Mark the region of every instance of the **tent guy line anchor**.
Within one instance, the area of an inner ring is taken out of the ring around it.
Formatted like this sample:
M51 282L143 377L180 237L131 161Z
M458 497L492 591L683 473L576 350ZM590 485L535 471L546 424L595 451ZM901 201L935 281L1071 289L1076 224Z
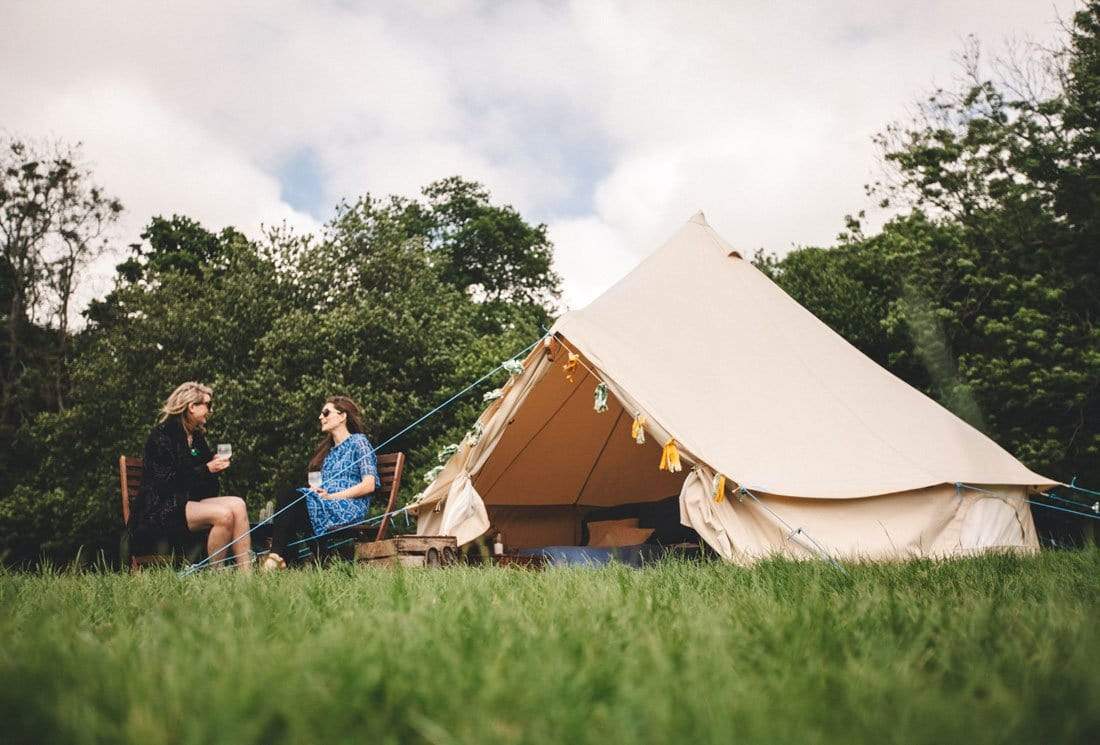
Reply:
M795 528L772 510L758 498L755 494L745 487L741 486L739 489L739 494L747 495L789 530L788 538L798 535L804 535L813 545L819 553L819 558L823 558L831 564L847 577L851 576L847 570L835 559L807 532L801 527Z

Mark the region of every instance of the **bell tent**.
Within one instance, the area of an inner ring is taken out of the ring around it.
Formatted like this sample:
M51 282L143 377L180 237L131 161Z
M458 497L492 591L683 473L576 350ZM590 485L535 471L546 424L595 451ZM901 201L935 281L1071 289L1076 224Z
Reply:
M1034 473L982 433L872 361L792 299L713 230L699 212L663 246L587 307L563 315L487 409L433 482L412 506L420 535L454 535L464 544L492 529L502 531L510 547L580 546L587 517L621 505L670 504L674 521L691 529L724 559L746 563L768 555L877 559L951 555L991 549L1037 550L1037 537L1027 502L1029 491L1055 483Z

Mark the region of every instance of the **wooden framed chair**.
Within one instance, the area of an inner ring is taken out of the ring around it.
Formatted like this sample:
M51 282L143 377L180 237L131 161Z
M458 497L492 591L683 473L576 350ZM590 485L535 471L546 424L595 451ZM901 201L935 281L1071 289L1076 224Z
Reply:
M139 493L143 472L143 459L120 454L119 463L119 471L123 528L125 529L129 522L132 499ZM170 565L174 563L175 559L172 555L160 554L137 555L129 554L129 570L134 571L140 570L144 566L155 566Z
M390 520L389 514L393 511L400 488L405 462L405 454L400 452L378 456L379 483L376 489L376 494L388 496L384 512L385 516L379 526L373 541L384 540L387 536Z

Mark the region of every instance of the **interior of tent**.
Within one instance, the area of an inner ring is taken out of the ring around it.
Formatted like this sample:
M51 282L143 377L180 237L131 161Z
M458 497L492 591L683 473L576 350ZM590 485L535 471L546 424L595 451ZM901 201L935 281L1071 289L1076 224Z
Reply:
M570 376L560 369L570 350L555 344L553 368L536 385L510 421L491 455L472 482L484 502L494 531L500 531L509 547L524 549L551 546L583 546L592 543L591 524L612 521L626 525L635 517L640 533L625 532L621 540L611 537L605 545L626 545L652 528L644 542L663 545L699 541L693 531L680 525L678 497L686 474L659 470L662 447L651 439L639 445L632 436L633 414L612 396L608 396L606 412L595 411L595 389L599 382L582 358Z

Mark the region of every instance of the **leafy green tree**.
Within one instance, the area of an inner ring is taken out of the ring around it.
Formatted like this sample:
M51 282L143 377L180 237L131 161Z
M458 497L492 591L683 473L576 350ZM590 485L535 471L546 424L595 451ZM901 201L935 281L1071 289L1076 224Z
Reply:
M430 185L423 191L428 203L426 210L421 210L432 246L443 258L443 277L445 281L494 301L504 300L529 304L545 304L555 301L558 295L556 288L560 281L551 266L552 250L545 225L530 226L511 206L498 207L490 204L488 192L478 184L454 177Z
M90 170L81 162L79 146L39 143L16 138L0 138L0 293L5 301L0 313L6 331L0 345L0 448L7 448L16 427L40 408L63 407L68 383L65 376L69 341L70 307L81 271L106 249L106 231L117 219L123 206L93 182ZM42 334L45 325L52 325L52 333ZM47 339L51 342L47 352L40 343Z
M203 228L200 224L184 216L175 215L170 219L155 216L141 235L142 242L132 245L132 256L118 267L119 274L130 283L139 282L145 276L154 277L171 272L186 274L200 279L212 270L224 270L226 257L232 244L246 240L245 236L230 226L216 235Z

